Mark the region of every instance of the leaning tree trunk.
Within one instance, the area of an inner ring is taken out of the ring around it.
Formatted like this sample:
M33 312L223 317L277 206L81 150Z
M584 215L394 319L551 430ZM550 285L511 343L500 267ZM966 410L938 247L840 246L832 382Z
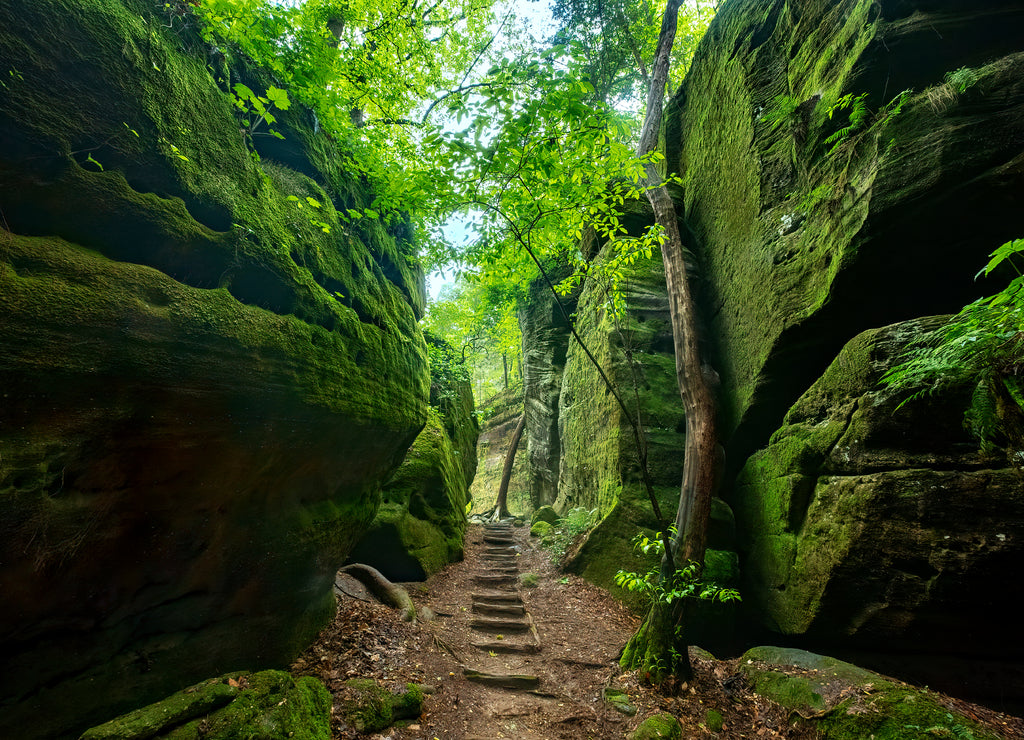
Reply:
M521 416L513 433L509 448L506 454L500 485L496 502L491 514L496 520L511 516L507 506L507 499L509 486L517 450L525 428L525 413Z
M672 544L674 552L665 560L683 566L690 560L703 562L710 507L715 484L718 455L714 396L715 372L701 361L695 300L689 280L675 206L654 163L645 164L647 192L658 224L665 232L661 249L665 268L678 380L686 418L685 458L679 505L675 522L679 534ZM656 683L673 675L687 681L692 675L685 636L680 628L684 614L681 601L669 606L655 600L645 621L626 646L621 662L624 667L637 669ZM653 67L645 120L637 150L638 156L642 157L655 150L660 129L670 54L675 35L678 10L682 0L669 0L664 14ZM663 576L671 577L670 568L663 567Z

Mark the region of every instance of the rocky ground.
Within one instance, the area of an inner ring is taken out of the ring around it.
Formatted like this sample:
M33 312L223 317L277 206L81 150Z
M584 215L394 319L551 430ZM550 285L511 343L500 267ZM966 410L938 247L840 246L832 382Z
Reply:
M696 678L676 696L666 696L619 669L616 658L638 621L603 590L555 570L548 552L535 548L525 527L489 530L477 525L469 528L465 561L451 565L424 584L406 584L424 619L414 624L402 621L398 612L374 602L356 587L346 587L354 596L342 595L336 620L292 667L292 673L320 676L339 702L345 697L345 680L371 677L396 690L411 681L431 687L421 716L372 736L379 739L470 740L477 738L623 738L646 717L666 710L681 720L684 738L817 738L813 729L792 725L790 711L754 694L737 670L737 661L720 661L694 651ZM974 718L999 737L1024 738L1024 721L944 697L951 707ZM334 739L363 737L336 712L331 719ZM626 694L626 714L602 698L615 688Z

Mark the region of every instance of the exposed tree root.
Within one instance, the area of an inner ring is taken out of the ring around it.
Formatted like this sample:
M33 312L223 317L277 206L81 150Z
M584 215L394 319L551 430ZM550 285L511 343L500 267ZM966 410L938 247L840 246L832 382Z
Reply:
M352 564L341 569L341 571L348 574L362 582L373 595L383 603L400 610L404 621L416 622L416 609L407 591L403 588L391 582L375 568L362 564Z

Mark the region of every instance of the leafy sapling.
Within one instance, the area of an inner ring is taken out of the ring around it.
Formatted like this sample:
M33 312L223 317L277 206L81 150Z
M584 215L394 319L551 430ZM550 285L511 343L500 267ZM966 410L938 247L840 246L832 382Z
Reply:
M620 588L639 594L651 601L670 605L687 598L709 601L729 602L742 600L739 592L702 579L704 565L692 560L664 579L657 565L644 574L621 570L616 573L614 581ZM633 539L634 550L639 554L660 557L664 551L664 541L660 532L652 538L641 533ZM669 530L673 538L677 534L674 527Z

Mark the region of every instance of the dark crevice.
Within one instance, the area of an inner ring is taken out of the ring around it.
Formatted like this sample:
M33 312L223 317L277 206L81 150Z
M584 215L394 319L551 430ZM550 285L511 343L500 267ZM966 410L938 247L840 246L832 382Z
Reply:
M932 85L942 83L946 73L961 67L976 67L1020 50L1020 40L1024 35L1024 10L1016 3L994 9L935 8L936 3L915 3L925 12L913 12L894 19L887 10L883 12L888 20L861 56L864 61L846 89L857 94L868 93L872 109L876 109L905 89L922 90Z

